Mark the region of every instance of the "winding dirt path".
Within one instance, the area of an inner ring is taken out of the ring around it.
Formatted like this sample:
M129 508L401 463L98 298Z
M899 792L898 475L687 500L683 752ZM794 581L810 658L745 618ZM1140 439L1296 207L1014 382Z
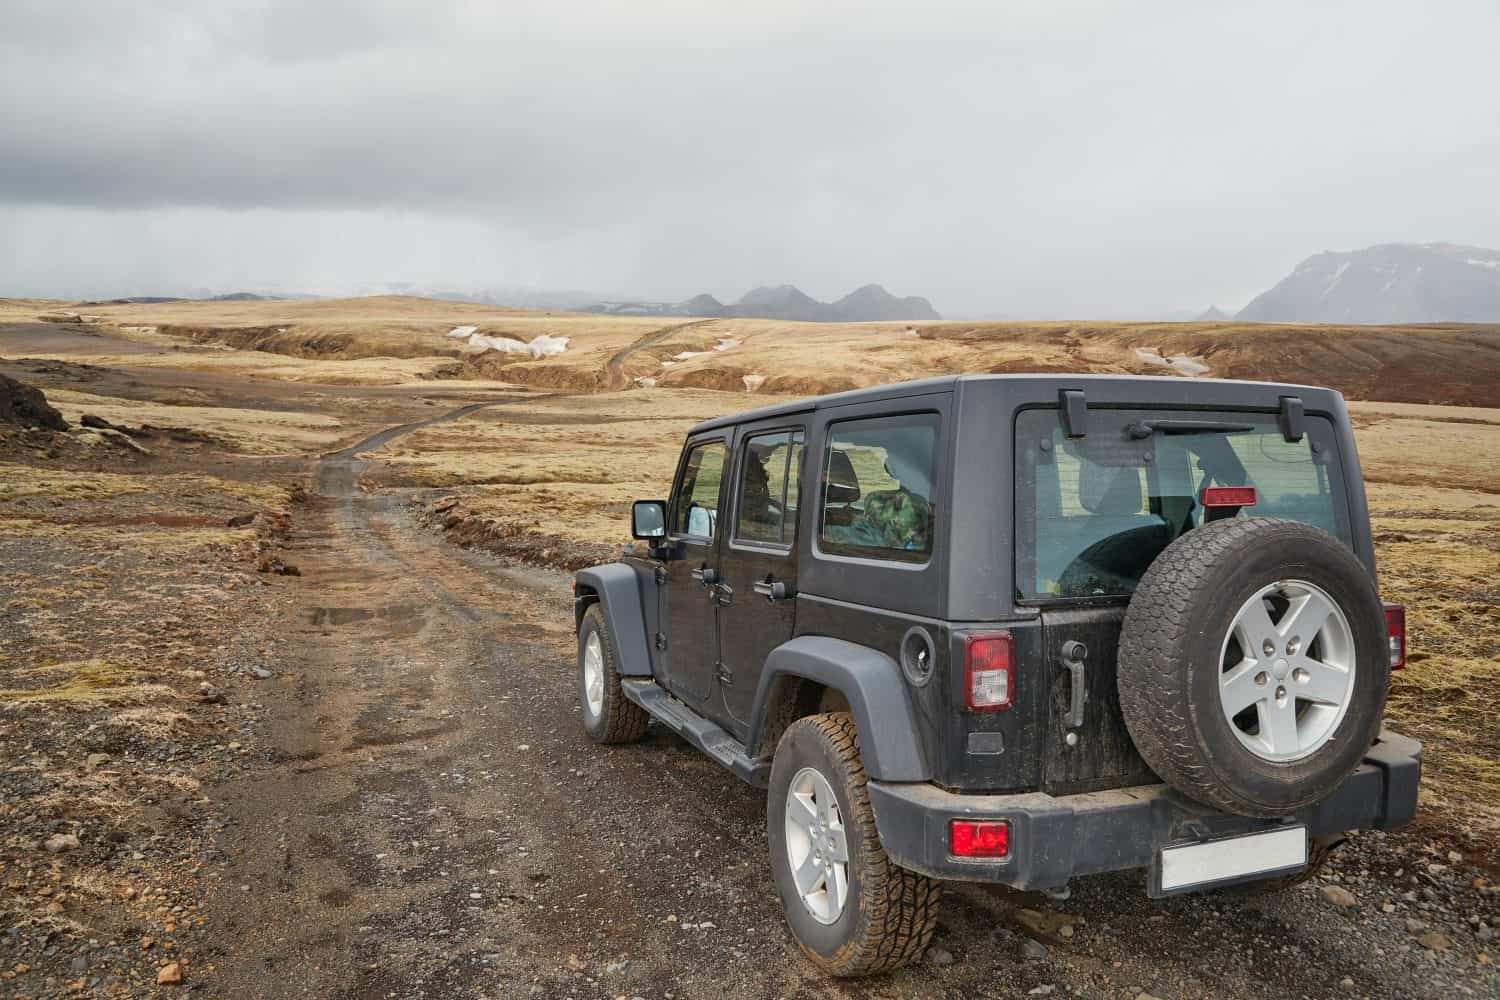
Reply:
M633 353L659 343L684 330L708 324L716 321L712 319L702 319L665 327L646 335L611 357L605 366L608 375L607 390L616 391L629 388L632 383L624 370L624 363Z
M414 523L399 491L362 492L358 478L380 446L421 426L474 413L472 405L429 420L388 428L321 460L313 478L319 493L297 518L292 543L301 572L290 607L272 629L282 651L275 676L253 689L262 711L259 768L210 791L231 817L220 837L207 926L214 936L192 971L208 996L369 998L572 997L1006 997L1048 993L1089 996L1409 996L1431 992L1395 943L1375 954L1355 915L1326 904L1313 888L1259 897L1222 893L1152 902L1137 872L1080 881L1068 902L958 883L948 888L935 945L946 956L891 976L853 983L825 981L791 944L767 869L764 796L655 726L638 745L600 749L584 736L578 721L571 597L564 574L513 568L484 553L457 549Z

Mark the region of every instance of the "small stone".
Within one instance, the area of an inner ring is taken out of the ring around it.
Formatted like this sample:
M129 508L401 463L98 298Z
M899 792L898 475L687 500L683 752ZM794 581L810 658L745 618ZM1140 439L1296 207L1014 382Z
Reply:
M1142 990L1135 995L1134 1000L1160 1000L1162 999Z
M1040 942L1027 938L1022 945L1022 951L1023 957L1029 960L1045 960L1048 956L1048 949L1046 945Z
M1417 943L1429 950L1443 952L1450 950L1452 946L1451 941L1439 931L1433 930L1425 933L1417 937Z
M566 963L569 969L576 972L583 972L587 967L587 962L582 959L576 954L571 953L567 956Z
M148 950L153 947L155 943L155 938L147 936L142 938L140 941L140 947L144 950Z
M1389 902L1382 903L1382 912L1388 914L1394 913L1396 908L1393 903Z
M1425 922L1414 918L1406 918L1405 925L1408 933L1417 934L1421 932L1426 926Z
M1341 987L1348 989L1352 989L1355 985L1354 980L1350 977L1344 977L1340 983Z
M1059 928L1059 935L1065 939L1070 939L1074 936L1075 932L1073 925L1064 925Z
M1324 886L1319 891L1325 900L1340 908L1349 908L1358 905L1358 898L1350 891L1340 886Z
M1485 923L1480 923L1475 933L1477 940L1483 943L1488 943L1495 939L1496 933L1494 928Z
M1461 863L1463 860L1463 855L1457 851L1449 851L1447 857L1450 863L1457 864Z
M1427 865L1428 872L1435 875L1444 873L1448 870L1448 866L1443 864L1436 863L1432 863Z
M1029 996L1048 996L1053 992L1055 987L1051 984L1044 984L1033 988L1027 992Z
M44 846L47 852L55 854L77 849L81 846L79 839L75 834L56 834L46 839Z
M274 676L273 672L260 666L256 666L251 668L250 672L253 677L260 680L268 679Z
M175 985L183 982L183 973L180 963L172 962L158 970L157 985Z
M93 770L110 759L110 755L106 753L89 753L85 760L86 766L89 770Z
M925 958L927 963L936 967L945 967L954 964L955 959L951 952L945 949L937 947L932 947L928 949Z
M627 970L630 964L628 960L617 960L606 965L603 970L606 975L616 975L622 973Z

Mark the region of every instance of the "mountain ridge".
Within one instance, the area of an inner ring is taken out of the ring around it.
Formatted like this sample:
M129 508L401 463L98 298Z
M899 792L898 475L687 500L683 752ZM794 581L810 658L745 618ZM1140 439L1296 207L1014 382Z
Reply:
M858 288L833 303L820 302L791 284L759 286L748 291L733 304L724 304L711 295L704 293L678 303L635 301L601 302L587 307L582 311L616 315L704 316L716 318L757 318L812 322L859 322L937 320L942 318L926 298L919 296L896 297L879 284L871 283Z

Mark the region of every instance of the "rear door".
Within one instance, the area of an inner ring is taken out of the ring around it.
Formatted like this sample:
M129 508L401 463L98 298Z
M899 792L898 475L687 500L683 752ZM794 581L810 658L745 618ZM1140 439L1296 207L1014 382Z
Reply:
M1223 512L1231 516L1276 516L1313 523L1348 543L1350 532L1334 427L1327 419L1309 416L1303 436L1286 439L1274 413L1242 411L1166 411L1090 408L1087 434L1070 436L1057 409L1022 410L1016 420L1016 560L1018 597L1041 608L1049 701L1043 788L1058 794L1154 781L1127 730L1119 705L1116 674L1120 629L1130 594L1147 568L1174 539L1212 516L1200 502L1207 486L1254 487L1256 504Z
M718 607L719 655L717 682L725 725L742 740L748 735L748 720L762 669L769 652L792 637L794 628L796 568L796 530L800 499L806 426L773 421L742 428L736 438L733 502L726 520L720 560L722 583Z
M676 555L661 567L659 596L663 604L663 635L660 640L669 691L698 709L711 693L717 654L716 590L719 567L720 512L726 491L728 442L722 435L690 441L684 451L668 513L668 536Z

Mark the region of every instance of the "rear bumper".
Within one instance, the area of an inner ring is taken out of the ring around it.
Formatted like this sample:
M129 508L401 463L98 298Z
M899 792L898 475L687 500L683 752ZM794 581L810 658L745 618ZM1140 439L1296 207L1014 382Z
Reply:
M1313 838L1355 829L1388 829L1408 823L1415 813L1422 750L1418 741L1384 730L1357 770L1329 798L1285 820L1267 820L1227 815L1193 801L1160 784L1056 797L1042 793L1003 795L967 795L948 792L928 783L869 782L868 789L883 847L898 865L938 878L999 883L1022 889L1060 888L1072 877L1124 869L1153 867L1161 848L1302 824ZM957 859L949 855L949 822L956 818L1004 819L1010 823L1010 855L1001 861Z

